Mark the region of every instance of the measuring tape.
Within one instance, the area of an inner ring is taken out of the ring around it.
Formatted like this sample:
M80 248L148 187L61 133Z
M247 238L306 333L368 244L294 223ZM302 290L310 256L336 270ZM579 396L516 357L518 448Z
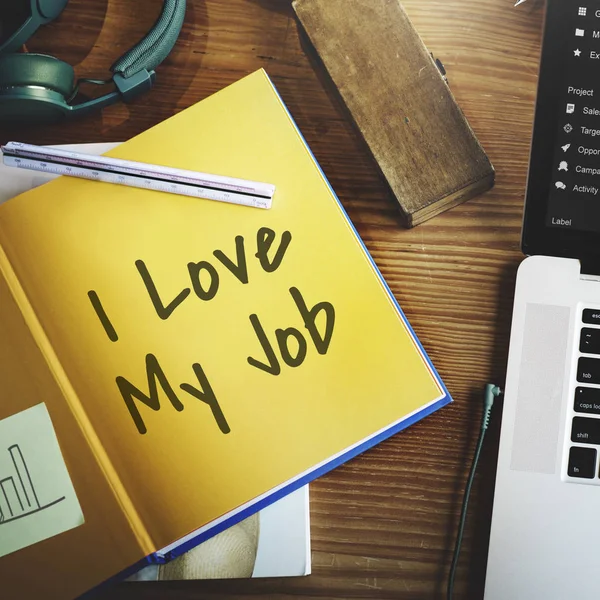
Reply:
M9 142L1 147L4 165L45 172L50 174L71 176L93 180L225 202L265 209L271 208L275 186L269 184L132 161L102 156L98 156L66 150L16 142Z

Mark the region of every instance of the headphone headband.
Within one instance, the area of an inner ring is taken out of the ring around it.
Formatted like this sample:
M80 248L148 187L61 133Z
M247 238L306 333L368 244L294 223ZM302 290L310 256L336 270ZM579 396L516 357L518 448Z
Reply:
M116 61L109 69L114 73L118 73L127 78L142 70L153 71L168 55L172 49L180 33L183 24L185 13L185 0L165 0L162 11L152 28L145 37Z
M167 57L178 39L184 20L186 8L186 0L164 0L163 8L157 20L151 29L142 40L120 57L110 68L113 73L113 81L117 91L83 103L70 107L74 113L86 113L115 103L121 99L128 101L151 88L155 79L154 69Z

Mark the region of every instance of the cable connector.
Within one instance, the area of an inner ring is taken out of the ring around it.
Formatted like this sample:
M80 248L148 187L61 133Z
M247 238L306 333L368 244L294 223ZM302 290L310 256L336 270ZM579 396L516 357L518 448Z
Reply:
M489 423L491 412L495 398L500 396L503 392L499 387L494 384L489 383L485 385L484 400L484 412L482 420L482 430L487 430Z

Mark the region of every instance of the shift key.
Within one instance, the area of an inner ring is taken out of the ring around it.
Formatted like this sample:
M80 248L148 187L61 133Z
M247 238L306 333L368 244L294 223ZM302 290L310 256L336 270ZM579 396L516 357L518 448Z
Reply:
M571 441L584 444L591 444L600 445L600 419L581 417L574 417L573 419L571 437Z

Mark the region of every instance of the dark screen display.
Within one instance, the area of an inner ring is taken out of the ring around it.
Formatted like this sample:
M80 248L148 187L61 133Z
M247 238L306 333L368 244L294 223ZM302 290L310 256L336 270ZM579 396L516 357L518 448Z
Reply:
M554 148L552 185L550 190L547 217L547 226L600 231L600 76L600 6L596 3L589 3L584 0L562 0L569 7L564 22L565 31L564 41L557 41L562 50L561 62L556 66L561 69L557 94L560 99L558 110L560 117L557 124Z
M579 257L586 255L600 256L600 0L548 0L542 50L523 230L523 251L528 254L542 254Z

